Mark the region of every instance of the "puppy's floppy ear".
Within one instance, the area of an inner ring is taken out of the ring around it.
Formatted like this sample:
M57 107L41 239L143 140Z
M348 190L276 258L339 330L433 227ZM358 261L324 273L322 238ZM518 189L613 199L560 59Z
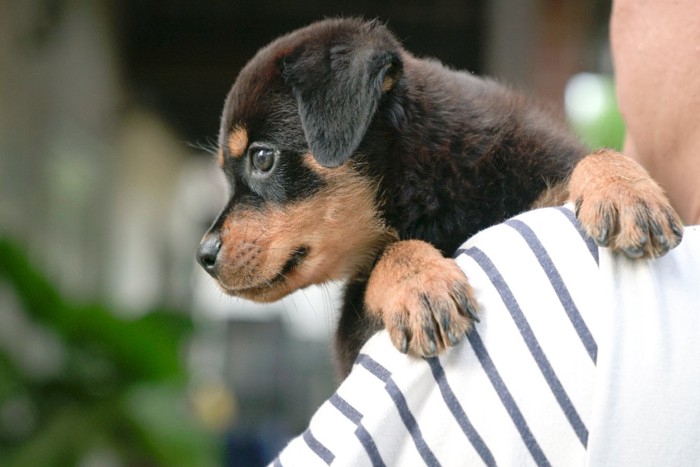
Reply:
M344 163L356 150L364 136L377 109L382 93L390 90L401 75L402 64L397 50L355 44L351 43L340 43L325 47L304 46L284 58L280 64L286 81L292 88L299 107L299 111L307 141L315 159L324 167L336 167Z

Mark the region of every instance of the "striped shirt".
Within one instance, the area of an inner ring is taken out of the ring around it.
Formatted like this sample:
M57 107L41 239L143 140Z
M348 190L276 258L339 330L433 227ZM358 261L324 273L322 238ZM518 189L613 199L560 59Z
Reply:
M688 227L681 245L658 261L631 261L598 247L582 232L571 210L565 207L531 211L478 234L461 247L454 257L469 279L481 306L481 321L461 344L434 358L418 359L401 354L393 347L386 332L380 332L365 344L349 376L313 416L307 430L289 443L272 464L277 466L552 465L700 465L700 298L700 228Z

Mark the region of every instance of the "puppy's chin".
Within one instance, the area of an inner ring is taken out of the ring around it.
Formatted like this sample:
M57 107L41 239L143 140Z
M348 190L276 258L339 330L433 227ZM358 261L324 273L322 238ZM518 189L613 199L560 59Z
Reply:
M269 303L277 301L297 290L298 289L291 289L283 283L278 284L264 285L244 289L234 290L230 289L221 284L219 284L222 290L229 295L260 303Z

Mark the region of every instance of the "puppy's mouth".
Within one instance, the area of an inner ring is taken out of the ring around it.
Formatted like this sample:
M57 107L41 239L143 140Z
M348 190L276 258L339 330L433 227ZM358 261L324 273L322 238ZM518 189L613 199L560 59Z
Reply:
M293 250L288 259L283 265L281 269L270 279L264 280L253 286L233 289L222 284L225 291L230 294L257 301L273 301L281 298L288 293L284 291L281 287L293 272L297 270L310 253L310 248L307 246L300 246Z
M283 266L281 271L276 279L284 280L285 276L290 273L300 266L306 257L308 257L310 249L308 246L300 246L294 250L287 261Z

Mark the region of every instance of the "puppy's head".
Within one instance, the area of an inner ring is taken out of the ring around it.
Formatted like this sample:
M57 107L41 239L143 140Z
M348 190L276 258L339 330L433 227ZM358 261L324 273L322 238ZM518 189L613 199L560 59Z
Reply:
M401 66L398 43L381 25L356 20L326 20L284 36L260 51L242 70L226 100L219 137L218 161L228 181L231 199L203 239L197 254L199 263L214 277L225 292L259 301L274 301L302 287L345 277L368 265L389 236L376 204L376 184L361 172L353 158L362 142L382 99L400 78Z

